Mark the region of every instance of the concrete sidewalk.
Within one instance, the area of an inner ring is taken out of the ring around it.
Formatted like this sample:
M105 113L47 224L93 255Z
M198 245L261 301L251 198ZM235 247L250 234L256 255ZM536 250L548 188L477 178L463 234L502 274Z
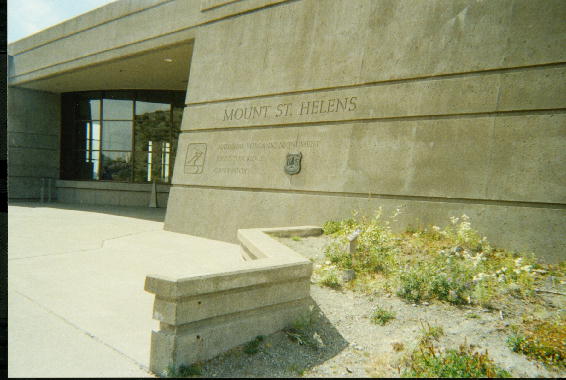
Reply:
M151 329L158 325L152 318L152 296L143 290L145 276L151 273L174 276L211 273L228 268L241 261L238 245L164 231L162 222L158 221L163 215L163 210L113 207L111 211L104 207L74 210L72 206L54 204L48 208L36 204L14 204L9 206L9 288L8 369L10 377L132 377L151 376L148 370Z

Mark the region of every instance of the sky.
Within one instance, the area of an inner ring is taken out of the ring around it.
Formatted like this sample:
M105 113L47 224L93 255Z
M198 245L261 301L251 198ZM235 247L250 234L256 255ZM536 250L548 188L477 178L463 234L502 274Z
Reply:
M8 0L8 43L10 43L40 31L63 21L114 1L116 0Z

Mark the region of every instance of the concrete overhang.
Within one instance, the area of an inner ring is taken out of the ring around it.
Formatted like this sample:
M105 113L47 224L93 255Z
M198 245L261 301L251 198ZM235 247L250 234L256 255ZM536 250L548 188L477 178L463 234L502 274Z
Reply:
M72 70L51 75L41 79L20 83L10 83L10 85L36 90L58 93L79 91L125 89L186 90L193 47L193 42L185 42L124 57Z
M8 47L9 62L8 85L57 93L63 92L108 89L131 89L186 90L190 60L195 39L201 28L209 24L289 1L288 0L118 0L12 43Z

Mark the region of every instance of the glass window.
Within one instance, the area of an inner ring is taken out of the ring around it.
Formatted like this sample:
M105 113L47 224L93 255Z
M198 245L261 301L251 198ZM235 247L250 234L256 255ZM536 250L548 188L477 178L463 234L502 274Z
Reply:
M100 100L96 99L85 99L78 102L78 113L77 117L81 120L100 120Z
M148 151L140 152L135 152L134 157L134 182L151 182L155 180L157 182L165 183L169 182L171 171L170 165L171 155L171 144L167 142L150 142Z
M185 93L178 91L150 91L146 90L132 91L103 91L62 94L61 179L108 180L144 182L154 181L168 183L171 179L184 105Z
M99 179L98 173L99 169L99 165L100 157L101 152L99 151L89 150L91 151L85 151L85 166L83 179L90 179L95 180Z
M112 152L102 151L102 167L100 179L105 180L128 181L130 180L132 163L131 165L131 152Z
M136 117L135 124L135 134L136 138L135 145L137 151L147 151L149 142L151 141L156 142L171 142L172 135L171 126L171 114L170 110L165 111L161 110L157 110L157 111L145 113Z
M169 112L171 108L170 104L161 103L157 103L137 101L136 104L136 117L140 115L142 115L157 112L155 111Z
M132 120L133 108L133 100L125 100L103 99L103 120Z
M84 128L85 128L84 132L85 140L84 138L85 144L85 150L100 150L100 146L101 142L100 136L101 130L100 125L100 121L89 121L78 124Z
M132 121L109 121L103 120L102 147L103 150L131 150L132 146Z

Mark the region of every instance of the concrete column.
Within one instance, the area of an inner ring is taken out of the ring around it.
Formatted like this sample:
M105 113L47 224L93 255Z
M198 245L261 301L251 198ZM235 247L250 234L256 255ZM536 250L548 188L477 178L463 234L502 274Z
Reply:
M8 199L37 200L41 198L41 178L45 179L45 186L52 184L52 179L59 178L59 159L60 113L60 95L51 93L30 90L14 87L9 87L8 95ZM52 189L44 187L44 196L53 199Z

